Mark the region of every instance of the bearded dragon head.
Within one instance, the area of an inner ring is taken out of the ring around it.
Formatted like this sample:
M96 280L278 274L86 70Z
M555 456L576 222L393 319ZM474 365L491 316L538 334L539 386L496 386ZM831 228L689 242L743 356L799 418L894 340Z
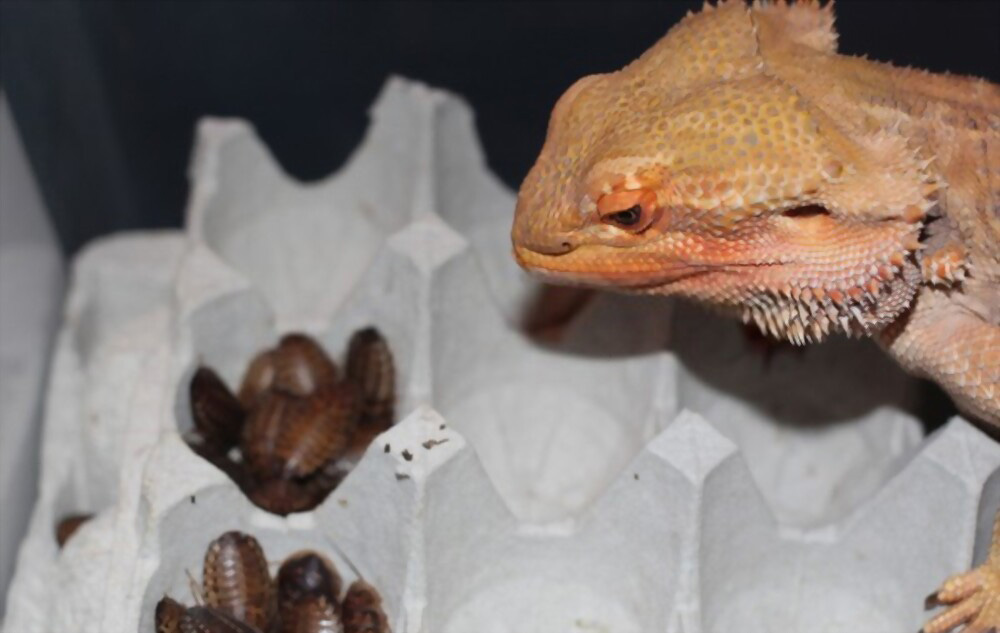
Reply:
M733 310L775 336L801 343L823 338L830 330L870 334L895 319L909 304L920 280L912 253L919 247L918 235L936 186L899 132L879 126L857 135L840 113L826 111L768 68L781 55L797 57L790 63L820 65L835 54L831 9L809 5L749 7L732 1L687 17L645 54L621 71L585 77L572 86L555 105L541 154L520 188L512 237L518 263L547 280L650 293L675 294ZM765 42L774 42L770 58Z

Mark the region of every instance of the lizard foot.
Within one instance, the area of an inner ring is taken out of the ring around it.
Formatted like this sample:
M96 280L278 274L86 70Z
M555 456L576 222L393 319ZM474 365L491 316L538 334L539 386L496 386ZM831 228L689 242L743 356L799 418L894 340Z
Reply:
M931 619L922 629L923 633L946 633L962 625L961 633L1000 633L1000 511L994 524L992 545L986 563L968 572L954 575L947 579L936 592L929 597L927 606L949 605L947 610Z
M966 259L964 250L960 245L950 244L932 253L925 254L921 262L921 267L924 279L931 283L946 286L963 281L966 276Z

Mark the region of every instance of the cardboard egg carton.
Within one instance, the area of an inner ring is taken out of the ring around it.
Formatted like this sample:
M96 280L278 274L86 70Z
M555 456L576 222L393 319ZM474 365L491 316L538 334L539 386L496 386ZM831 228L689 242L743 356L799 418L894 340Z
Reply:
M58 324L63 291L63 259L4 94L0 90L0 439L0 555L0 618L3 613L7 586L13 574L16 555L34 503L38 476L41 417L40 404L45 385L50 345Z
M275 565L298 548L315 548L330 557L348 582L360 576L378 588L396 633L607 631L617 633L809 630L890 632L919 627L923 598L943 576L969 565L978 528L986 531L1000 492L1000 448L959 418L925 441L910 415L916 387L871 345L846 340L765 361L751 351L737 325L667 301L603 295L591 300L555 344L539 344L521 332L522 317L539 289L511 262L508 233L515 196L487 172L468 109L457 97L394 78L376 102L366 139L341 171L318 183L299 184L284 175L245 122L209 119L201 124L191 172L192 190L185 231L122 235L95 244L76 260L65 322L58 338L48 396L40 497L20 556L4 631L151 632L154 605L165 594L190 603L206 545L226 529L254 533ZM397 362L400 422L375 440L349 476L315 511L279 517L253 506L226 475L193 453L181 437L192 426L186 384L199 363L213 367L233 387L252 356L289 330L307 331L339 355L352 330L375 324L387 337ZM76 512L96 512L60 552L52 534L59 517Z

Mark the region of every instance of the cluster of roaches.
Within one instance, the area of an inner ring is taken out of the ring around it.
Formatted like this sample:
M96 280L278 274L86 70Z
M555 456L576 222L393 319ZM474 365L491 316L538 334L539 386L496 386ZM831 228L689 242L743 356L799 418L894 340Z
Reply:
M312 551L303 551L292 555L283 562L276 577L272 579L262 548L254 537L237 531L229 531L209 544L204 559L200 606L189 608L166 596L157 603L155 615L156 633L389 633L388 621L381 607L381 598L375 589L363 581L354 582L340 601L342 581L332 564L324 557Z
M388 344L375 327L358 330L350 340L344 375L316 341L304 334L287 334L276 347L257 354L248 367L236 396L212 369L201 366L190 383L191 407L195 428L186 440L193 450L231 476L255 505L281 515L309 510L321 503L350 470L343 458L358 458L375 436L389 428L393 421L395 397L395 370Z

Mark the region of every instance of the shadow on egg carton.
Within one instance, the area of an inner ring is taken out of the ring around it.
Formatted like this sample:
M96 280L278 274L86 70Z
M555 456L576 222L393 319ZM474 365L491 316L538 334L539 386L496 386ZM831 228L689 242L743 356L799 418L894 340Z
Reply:
M537 345L519 332L519 319L537 288L510 261L508 234L513 196L489 175L473 135L471 113L458 99L396 78L382 91L365 142L340 173L306 186L286 178L245 123L208 119L198 130L186 234L135 235L101 241L77 260L66 320L57 345L45 431L42 490L11 595L6 631L152 631L153 604L165 593L188 600L188 573L197 575L206 543L230 528L252 532L276 561L304 546L330 555L349 583L358 574L380 589L396 632L605 630L640 631L801 630L810 612L853 632L861 621L892 630L919 626L921 599L945 574L968 565L976 521L985 526L993 515L978 508L985 481L1000 464L999 449L959 419L919 449L915 422L900 412L868 412L870 402L821 384L810 397L777 392L748 366L729 325L665 302L601 296L587 305L556 346ZM315 511L279 518L251 505L225 475L190 451L180 437L191 425L187 385L198 364L213 366L232 387L253 355L289 330L307 330L331 350L342 350L352 330L372 324L386 335L398 364L399 412L416 411L380 438L335 492ZM808 517L791 516L803 499L816 498L816 484L788 493L780 453L802 449L814 457L791 465L822 472L823 501ZM829 432L775 430L771 397L796 416L815 414L825 402L848 422ZM59 553L52 535L58 517L78 511L99 512ZM867 356L893 400L908 398L906 378ZM822 373L859 351L826 347ZM785 359L775 372L801 385L802 364ZM710 415L713 425L680 410L686 406ZM706 373L706 358L729 368ZM863 454L875 467L848 459ZM888 458L865 455L883 447Z

